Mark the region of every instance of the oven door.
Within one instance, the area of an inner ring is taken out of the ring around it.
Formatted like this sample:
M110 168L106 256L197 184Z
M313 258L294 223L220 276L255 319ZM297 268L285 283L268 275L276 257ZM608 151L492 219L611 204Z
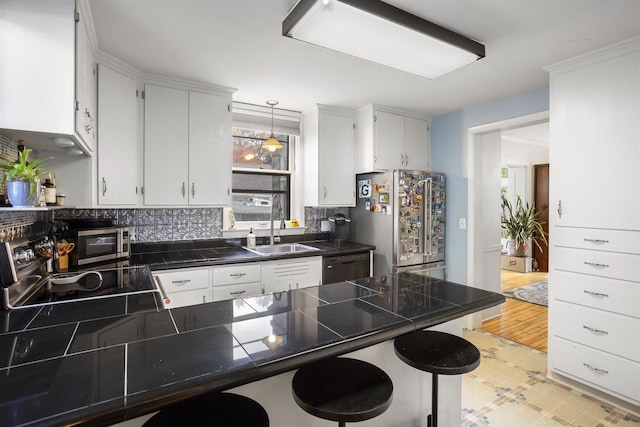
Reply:
M83 265L117 259L120 251L120 229L116 228L106 229L84 230L78 231L77 236L76 247L73 259L77 265Z

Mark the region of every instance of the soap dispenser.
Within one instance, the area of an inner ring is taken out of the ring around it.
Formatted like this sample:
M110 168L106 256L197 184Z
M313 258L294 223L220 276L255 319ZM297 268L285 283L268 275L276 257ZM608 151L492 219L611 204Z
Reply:
M253 229L251 228L249 233L247 236L247 247L250 248L255 248L256 246L256 237L254 233L253 234Z

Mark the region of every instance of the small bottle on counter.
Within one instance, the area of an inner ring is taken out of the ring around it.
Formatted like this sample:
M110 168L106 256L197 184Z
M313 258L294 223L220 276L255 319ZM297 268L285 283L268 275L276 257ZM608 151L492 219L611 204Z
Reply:
M56 199L56 189L55 184L50 180L52 179L47 178L42 186L44 191L45 203L48 205L56 205L57 200Z
M250 248L255 248L256 246L256 237L254 233L253 234L253 229L251 228L249 233L247 236L247 247Z
M65 199L66 195L64 194L57 194L56 197L56 205L59 206L64 206L65 204Z

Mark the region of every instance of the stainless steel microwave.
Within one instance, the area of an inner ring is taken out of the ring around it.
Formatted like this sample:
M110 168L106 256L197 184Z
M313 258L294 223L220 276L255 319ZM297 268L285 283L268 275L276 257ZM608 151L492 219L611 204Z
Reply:
M123 227L115 226L113 227L78 229L70 229L65 235L68 241L75 243L75 248L70 254L70 265L79 266L130 257L130 235L128 227Z

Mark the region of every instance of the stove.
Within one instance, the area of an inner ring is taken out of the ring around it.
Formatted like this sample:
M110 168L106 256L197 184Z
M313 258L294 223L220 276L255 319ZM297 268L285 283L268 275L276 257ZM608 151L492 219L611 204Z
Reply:
M54 273L52 269L53 249L55 247L47 233L41 232L27 237L23 237L7 242L0 242L0 271L2 306L7 310L69 302L112 297L124 294L158 293L161 300L165 300L161 291L157 286L147 266L130 266L130 261L126 259L107 263L94 264L80 268Z

